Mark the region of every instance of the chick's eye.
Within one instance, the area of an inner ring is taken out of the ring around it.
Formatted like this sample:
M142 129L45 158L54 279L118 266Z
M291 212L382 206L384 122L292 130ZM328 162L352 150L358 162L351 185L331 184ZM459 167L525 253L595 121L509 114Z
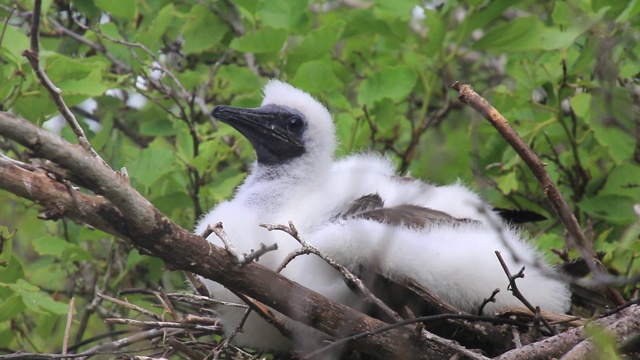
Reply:
M297 134L301 132L304 124L301 118L296 116L294 116L288 119L287 129L290 133Z

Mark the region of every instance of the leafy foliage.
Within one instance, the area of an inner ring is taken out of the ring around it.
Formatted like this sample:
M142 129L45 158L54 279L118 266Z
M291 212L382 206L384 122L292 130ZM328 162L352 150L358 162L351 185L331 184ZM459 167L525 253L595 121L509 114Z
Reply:
M384 153L398 163L398 170L437 183L465 181L497 206L529 208L546 214L551 220L529 229L544 250L564 247L564 234L537 184L521 160L479 116L461 107L448 87L456 80L471 84L498 109L547 164L547 169L571 204L580 223L588 228L596 249L606 251L605 263L614 275L639 275L636 258L640 252L640 224L632 206L640 202L640 42L640 8L637 1L621 2L571 0L551 2L515 1L428 2L379 0L367 2L260 0L214 1L69 1L45 1L40 54L42 65L88 131L91 143L115 169L126 168L133 185L164 213L186 228L215 203L231 196L253 159L252 148L238 134L209 117L209 108L217 103L257 107L261 98L261 86L271 77L281 78L311 93L332 109L341 141L339 154L369 150ZM0 201L0 348L36 352L58 351L63 337L64 321L71 295L76 297L76 315L86 323L83 331L74 335L76 343L103 332L102 315L114 310L111 304L90 307L97 291L112 294L128 287L186 289L181 275L164 272L160 261L140 255L118 239L71 222L44 223L37 219L38 207L2 191ZM1 0L0 14L5 21L0 52L0 101L3 109L48 127L56 122L56 106L39 83L22 52L29 48L29 23L33 2ZM2 141L2 153L27 161L29 155L11 141ZM627 299L638 289L632 283L622 288ZM62 135L74 143L74 133L62 127Z

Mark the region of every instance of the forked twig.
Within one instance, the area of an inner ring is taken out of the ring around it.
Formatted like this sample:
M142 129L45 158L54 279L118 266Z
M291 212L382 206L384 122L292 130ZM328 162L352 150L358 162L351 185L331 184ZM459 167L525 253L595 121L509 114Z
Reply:
M352 273L345 267L324 254L318 249L309 243L301 237L292 221L289 221L288 225L259 224L263 227L270 231L277 230L285 232L291 236L303 246L301 248L288 255L278 267L275 272L279 272L296 257L305 254L313 254L319 257L339 272L343 277L347 285L350 289L355 290L364 296L364 300L371 305L376 307L385 314L396 321L401 321L402 319L399 315L382 301L375 296L364 284L359 278Z
M509 269L501 255L499 251L494 251L504 271L508 278L509 282L509 287L514 297L521 301L532 313L537 314L541 313L539 307L535 307L526 299L517 286L516 281L517 278L524 278L524 273L525 267L523 266L519 272L514 275L512 275ZM542 316L538 316L543 323L552 335L556 334L553 328L546 319Z

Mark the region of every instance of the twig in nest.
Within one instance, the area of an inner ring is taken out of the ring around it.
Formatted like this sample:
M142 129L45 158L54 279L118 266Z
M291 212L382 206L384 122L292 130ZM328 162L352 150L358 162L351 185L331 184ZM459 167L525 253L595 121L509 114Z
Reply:
M130 302L120 300L100 293L96 293L96 296L100 298L111 302L124 307L135 311L150 317L151 318L157 320L161 320L161 317L157 314L133 304L129 303Z
M353 335L336 341L324 347L307 354L301 358L308 359L314 358L318 355L345 343L391 330L397 328L412 324L439 321L445 319L459 319L471 321L484 321L502 324L509 324L527 328L527 324L511 319L486 316L478 316L467 314L439 314L404 320L369 331ZM447 346L454 346L462 353L472 359L481 359L485 360L489 358L477 354L458 345L452 345L453 342L441 338L433 334L429 334L430 340L436 340L440 342L445 341L450 342Z
M483 310L486 305L491 302L495 303L496 301L495 296L501 291L499 290L501 289L497 288L493 290L492 293L489 298L482 299L484 300L483 301L478 310L477 315L482 315Z
M170 293L166 295L169 297L169 298L184 302L201 306L208 305L214 306L220 305L236 307L243 308L247 308L247 305L222 301L203 296L185 293Z
M206 239L213 232L223 243L226 250L238 260L238 262L242 261L242 257L231 243L229 240L228 236L224 230L221 221L212 226L209 224L202 235L202 237Z
M116 318L107 318L103 321L108 324L115 324L126 325L144 328L150 328L148 327L159 328L186 329L207 331L208 332L218 333L222 330L221 326L217 325L204 325L187 323L179 322L157 321L141 321L132 319Z
M208 298L212 296L211 295L208 289L197 275L193 273L184 271L184 273L188 280L192 285L197 292L201 295Z
M521 301L532 313L536 314L536 311L539 315L539 307L538 311L523 295L518 288L516 282L516 278L524 278L524 272L525 268L524 265L519 272L514 275L511 274L499 251L494 251L504 271L508 278L509 282L509 287L514 297ZM541 316L539 316L540 319L552 335L555 335L555 332L553 328L545 318Z
M214 225L208 225L207 227L201 236L206 239L213 232L223 243L226 250L238 260L241 265L246 265L252 262L268 252L278 250L277 242L271 245L265 245L261 243L259 249L253 251L249 254L240 254L231 243L225 231L221 222L219 222Z

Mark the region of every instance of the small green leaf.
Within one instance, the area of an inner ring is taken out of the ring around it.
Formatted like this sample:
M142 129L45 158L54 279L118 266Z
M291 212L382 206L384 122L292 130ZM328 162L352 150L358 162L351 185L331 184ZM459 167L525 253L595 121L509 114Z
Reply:
M541 48L546 50L561 49L565 49L573 45L578 37L579 36L590 29L595 24L599 22L608 10L608 7L604 7L595 14L593 15L583 15L572 20L571 25L566 30L556 29L548 29L541 33L542 44Z
M135 40L143 44L153 51L158 50L162 44L160 40L165 33L167 29L175 19L175 10L173 4L168 4L159 11L153 19L148 27L142 31L138 32L135 37Z
M379 11L379 15L383 17L388 16L398 18L402 20L409 20L412 10L415 6L419 6L415 0L375 0L374 3L375 9Z
M43 236L45 237L38 238L32 241L33 246L36 252L37 252L41 255L52 255L56 257L60 257L65 250L77 245L75 245L70 243L58 237L50 236Z
M12 252L13 240L12 240L17 230L10 231L6 226L0 226L0 269L2 269L3 264L8 264L12 256Z
M375 73L363 81L358 98L358 104L364 104L371 105L376 101L380 100L386 97L396 100L405 98L411 91L416 82L417 78L416 74L411 69L401 66L384 69Z
M218 71L217 78L225 80L228 85L224 88L233 94L238 93L246 93L261 88L260 79L251 71L245 67L241 67L235 64L230 64L221 66Z
M141 124L139 130L141 135L156 136L165 136L172 135L174 132L173 124L168 119L164 118L157 119L151 119Z
M626 160L632 158L635 148L635 141L633 136L631 136L626 132L619 128L611 126L605 126L597 124L591 124L591 128L593 131L594 136L598 143L605 147L608 153L616 164L621 164Z
M576 115L577 116L584 119L588 122L591 116L592 105L591 98L591 94L587 93L580 93L570 99L570 103L573 110Z
M27 36L19 30L12 26L7 26L4 31L5 32L0 49L0 54L3 54L3 58L5 57L15 64L18 65L25 60L21 55L24 50L28 50L30 47L30 42Z
M640 0L630 0L627 6L619 15L615 20L616 23L622 23L626 22L640 14Z
M539 19L532 17L522 17L497 26L487 32L481 39L474 43L473 47L476 49L513 52L520 51L538 50L543 46L543 42L542 38L547 29Z
M242 37L233 39L229 46L232 49L242 52L265 53L274 53L281 50L287 37L287 31L282 29L264 28L251 33L249 33Z
M330 67L323 61L311 61L301 65L291 81L292 85L299 87L316 94L335 89L342 85L341 81L338 78L332 71Z
M130 177L134 183L143 185L146 189L163 176L173 171L173 167L176 157L170 149L158 147L155 141L149 148L139 152L138 156L132 161L127 163L126 166Z
M599 196L581 201L578 205L580 209L595 216L606 220L612 222L620 224L628 224L637 221L637 217L633 210L634 200L628 197L616 195L599 195Z
M640 200L640 166L634 163L624 163L619 166L615 167L607 177L606 183L603 188L598 194L619 195Z
M0 304L0 323L7 321L19 314L24 310L25 306L22 300L22 296L16 293L8 298L3 300Z
M498 186L502 193L506 195L510 194L510 193L518 190L518 180L515 171L512 171L502 176L498 180Z
M119 17L127 19L131 19L135 16L137 9L137 1L119 0L94 0L94 4L106 12L116 17Z
M308 4L308 1L298 0L263 0L259 2L256 14L257 20L267 27L289 29L299 21L304 14Z
M199 53L212 47L220 41L229 30L225 22L216 16L204 6L196 4L188 15L186 22L182 30L184 42L183 51L188 54L193 53Z
M315 60L331 52L331 51L340 39L346 25L344 21L340 20L329 25L313 30L307 34L301 42L294 49L288 57L287 62L287 69L294 70L303 63L311 60Z
M575 19L575 12L573 8L569 6L566 2L559 1L555 3L553 12L552 13L552 17L554 24L559 25L570 25Z
M69 308L68 304L54 301L51 295L41 292L39 288L20 279L14 284L6 284L6 286L20 295L25 306L31 310L37 312L49 312L55 314L66 314Z

